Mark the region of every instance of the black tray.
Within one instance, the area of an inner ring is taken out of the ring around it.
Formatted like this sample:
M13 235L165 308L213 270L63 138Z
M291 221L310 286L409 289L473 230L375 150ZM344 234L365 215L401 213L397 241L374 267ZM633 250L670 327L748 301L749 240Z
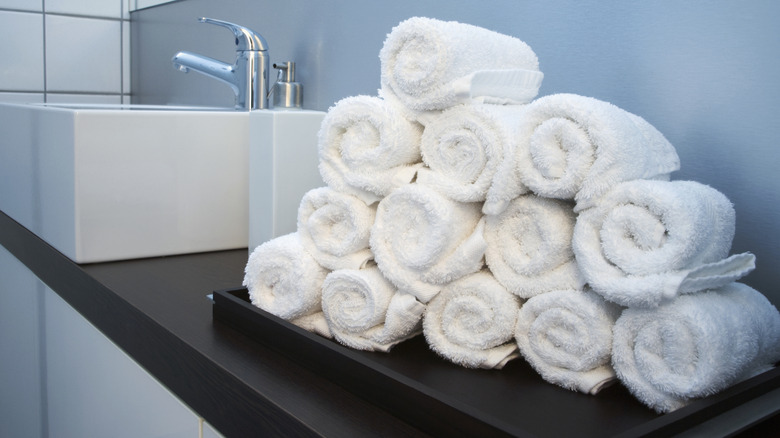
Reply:
M687 429L744 403L780 386L780 369L774 369L669 414L660 415L641 404L618 382L594 396L570 391L544 381L522 358L512 361L501 370L482 370L466 369L448 362L429 350L422 336L401 343L389 353L364 352L347 348L335 342L309 332L251 305L246 288L214 291L213 319L235 328L259 342L291 358L295 361L424 431L437 436L535 436L542 437L667 436Z

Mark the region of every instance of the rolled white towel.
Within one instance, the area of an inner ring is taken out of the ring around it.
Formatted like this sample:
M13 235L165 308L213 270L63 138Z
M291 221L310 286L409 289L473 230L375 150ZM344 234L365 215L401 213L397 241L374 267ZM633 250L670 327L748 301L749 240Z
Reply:
M574 199L577 203L575 212L586 208L618 182L640 179L669 179L669 174L679 169L679 158L674 148L659 131L642 118L609 103L592 98L571 94L556 94L539 98L527 106L525 114L518 122L517 141L514 158L507 159L497 173L486 202L485 212L495 214L503 209L510 200L529 190L543 197L561 199Z
M370 243L377 265L384 275L403 292L410 293L426 304L445 285L465 275L479 271L483 267L486 244L483 236L484 226L478 203L460 203L448 199L431 188L413 183L395 190L379 203L374 225L371 232Z
M409 294L400 293L381 273L375 265L361 270L344 269L331 272L326 278L323 285L322 306L324 314L334 338L346 346L361 350L386 352L399 343L421 333L421 321L425 306Z
M447 285L427 306L423 321L423 332L429 346L438 354L448 360L459 365L470 368L500 369L508 362L518 356L517 346L513 339L520 301L497 282L489 272L482 271L462 278Z
M376 207L368 205L357 197L325 187L311 189L301 198L297 221L297 229L303 245L319 264L330 270L343 269L359 269L374 257L369 248L369 236L375 217Z
M381 95L391 99L397 99L406 107L416 112L442 110L463 102L508 103L527 103L537 95L543 76L539 69L537 56L527 44L516 38L472 25L421 17L413 17L398 24L388 35L379 54L381 71Z
M485 230L485 238L487 245L485 256L487 265L497 280L511 292L523 298L528 298L543 293L560 289L579 289L586 283L578 268L572 249L572 237L576 218L571 204L563 201L543 198L530 194L518 197L511 202L506 210L498 215L486 217Z
M459 105L446 110L431 119L426 125L421 138L421 149L423 161L427 166L418 171L417 182L434 188L454 200L462 202L476 202L484 200L494 175L504 158L505 154L509 155L514 144L512 129L524 107L519 105L506 106L485 104Z
M625 310L614 326L613 351L613 365L619 379L641 402L661 413L670 412L688 404L694 399L714 394L742 380L771 368L780 358L780 315L775 307L759 292L741 283L733 283L718 289L698 294L681 296L669 304L653 309L630 308Z
M369 204L377 201L386 195L394 188L410 182L421 164L421 158L419 149L422 126L405 118L400 109L385 100L372 96L352 96L339 101L329 109L324 118L318 136L319 169L325 183L336 190L357 196Z
M748 253L728 257L735 229L735 211L726 196L713 188L694 181L664 181L636 180L619 184L602 198L596 206L578 214L573 236L572 247L581 271L591 288L608 299L624 306L655 306L678 295L716 287L735 281L755 269L755 257Z
M288 321L310 331L329 337L329 333L321 308L322 285L328 272L304 249L297 232L275 238L260 245L252 251L247 262L243 284L248 290L252 304L280 318Z
M554 291L533 297L526 301L520 309L515 335L521 354L546 381L568 389L593 394L615 381L615 373L611 366L612 330L621 308L589 290L572 290Z

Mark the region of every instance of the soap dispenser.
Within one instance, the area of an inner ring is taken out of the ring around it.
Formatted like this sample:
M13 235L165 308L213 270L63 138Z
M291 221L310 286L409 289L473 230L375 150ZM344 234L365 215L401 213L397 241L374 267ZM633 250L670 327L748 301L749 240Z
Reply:
M273 67L278 69L278 73L277 80L272 91L273 97L273 107L280 109L301 109L303 95L302 84L295 82L295 63L290 61L279 64L274 63Z

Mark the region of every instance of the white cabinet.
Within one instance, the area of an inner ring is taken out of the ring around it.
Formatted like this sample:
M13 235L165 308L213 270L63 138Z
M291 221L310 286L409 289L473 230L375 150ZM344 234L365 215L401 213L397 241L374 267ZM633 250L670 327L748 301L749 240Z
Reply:
M43 285L32 272L7 251L4 247L0 246L0 437L42 437L44 432L42 393L43 395L42 376L44 371L41 348L42 322L39 318Z
M29 437L171 437L194 438L219 435L198 416L42 282L0 245L0 436Z

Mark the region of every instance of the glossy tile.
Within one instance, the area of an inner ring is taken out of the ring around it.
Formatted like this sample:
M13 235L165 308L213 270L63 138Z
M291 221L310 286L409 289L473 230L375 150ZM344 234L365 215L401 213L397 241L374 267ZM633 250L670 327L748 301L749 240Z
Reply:
M41 12L42 10L43 0L0 0L0 9L12 9L28 11L36 11Z
M45 13L51 13L70 14L79 15L118 18L122 18L122 2L125 0L45 0Z
M130 46L131 42L130 31L130 22L125 20L122 24L122 93L127 94L131 92L131 57Z
M82 94L61 94L47 93L47 103L69 103L92 104L122 104L122 99L121 95L104 95Z
M63 16L47 15L46 24L46 77L47 91L121 93L121 29L120 22L116 20L89 19Z
M8 93L0 92L0 102L11 103L41 103L44 101L44 97L43 93Z
M0 91L43 91L44 85L43 14L16 12L0 11L0 57L3 61L0 65Z

